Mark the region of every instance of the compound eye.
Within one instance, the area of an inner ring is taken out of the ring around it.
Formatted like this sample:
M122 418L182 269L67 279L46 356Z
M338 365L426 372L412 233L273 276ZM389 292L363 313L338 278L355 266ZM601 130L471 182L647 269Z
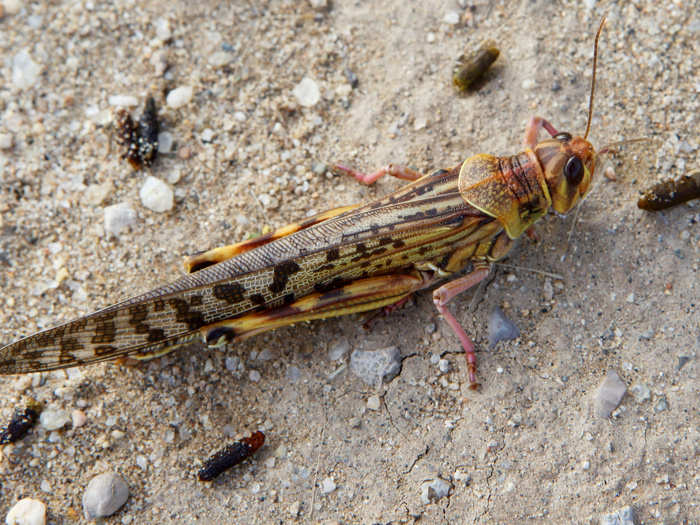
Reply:
M570 185L577 185L581 182L584 173L584 169L581 161L577 156L573 156L568 159L564 168L564 174L567 180Z
M556 134L553 138L562 142L567 142L571 140L572 138L571 134L567 132L561 132Z

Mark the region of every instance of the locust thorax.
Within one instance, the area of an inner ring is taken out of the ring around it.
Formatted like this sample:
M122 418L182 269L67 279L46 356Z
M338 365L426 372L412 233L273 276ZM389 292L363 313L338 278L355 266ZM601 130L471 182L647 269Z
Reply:
M549 192L554 210L560 213L566 213L585 197L590 188L595 166L596 153L592 145L582 137L572 137L569 133L563 132L550 139L539 142L534 148L534 152L541 165Z

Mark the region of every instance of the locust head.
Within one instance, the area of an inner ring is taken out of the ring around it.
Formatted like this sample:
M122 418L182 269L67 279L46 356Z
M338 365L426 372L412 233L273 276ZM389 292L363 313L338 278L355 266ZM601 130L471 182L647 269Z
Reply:
M542 167L554 210L560 213L566 213L585 197L591 187L591 182L594 174L596 158L596 153L592 145L583 137L573 137L568 132L557 133L553 138L539 142L535 147L534 151Z

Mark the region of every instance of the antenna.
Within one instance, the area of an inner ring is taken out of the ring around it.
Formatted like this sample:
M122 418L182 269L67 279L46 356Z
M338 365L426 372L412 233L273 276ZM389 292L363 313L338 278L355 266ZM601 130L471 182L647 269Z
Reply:
M591 124L595 87L598 50L598 46L599 38L606 21L606 17L604 15L601 20L599 28L596 34L594 46L593 71L591 86L587 124L584 136L584 140L586 139L589 133Z

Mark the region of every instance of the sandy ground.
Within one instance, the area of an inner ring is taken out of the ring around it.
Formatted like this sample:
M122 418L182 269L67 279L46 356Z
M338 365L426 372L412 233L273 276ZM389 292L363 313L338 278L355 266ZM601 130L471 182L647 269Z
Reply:
M317 162L343 161L369 171L389 162L407 163L423 171L452 166L473 153L511 154L519 151L524 124L533 113L545 116L562 129L581 134L585 127L594 35L603 12L610 18L601 40L597 97L591 136L597 146L624 139L650 136L655 142L627 147L611 161L618 181L601 178L577 214L563 219L550 215L537 226L541 243L521 242L488 283L456 300L451 308L478 344L480 393L470 391L456 340L434 310L428 293L365 332L360 315L284 329L220 351L192 347L134 368L108 364L32 377L6 377L0 384L2 420L29 395L57 409L85 411L87 424L51 433L40 427L18 444L5 447L1 468L0 515L22 496L45 501L51 524L80 522L82 490L93 476L112 469L126 479L132 496L110 523L391 523L597 523L602 515L632 504L642 523L699 523L700 447L698 396L700 206L697 202L653 215L636 208L638 192L653 182L697 168L700 75L697 48L700 22L694 2L474 2L334 1L328 9L316 10L305 2L18 2L9 2L0 24L0 132L12 136L11 148L0 150L0 341L5 342L80 315L173 279L181 272L181 255L229 243L332 207L374 198L400 186L400 181L385 179L372 188L311 171ZM120 159L109 128L110 95L135 95L141 105L149 93L156 97L164 127L175 139L174 154L162 156L149 174L173 182L177 202L171 212L155 213L142 206L138 192L149 172L135 172ZM356 351L398 346L404 359L400 375L379 389L370 388L348 370L347 358L331 362L329 352L340 345ZM207 485L195 480L196 464L213 450L260 427L268 443L254 459ZM451 68L463 49L488 37L497 39L503 54L476 94L458 95L450 84ZM628 386L647 385L652 395L641 402L628 393L610 420L594 416L595 391L609 369L617 371ZM135 225L117 239L104 236L104 205L128 201L139 214ZM486 318L497 305L521 328L521 338L487 348ZM42 68L35 85L21 88L12 79L13 57L23 49ZM322 99L311 108L300 107L291 92L304 76L315 80ZM183 84L195 87L193 101L178 110L165 107L165 93ZM421 500L422 483L439 478L450 486L449 495L425 505ZM95 205L89 187L109 183L105 201ZM452 369L442 375L432 356L444 355ZM230 373L225 362L240 356L244 369ZM345 70L353 71L360 84L352 90ZM380 396L379 410L367 409L371 396ZM461 20L456 26L445 21L453 11Z

